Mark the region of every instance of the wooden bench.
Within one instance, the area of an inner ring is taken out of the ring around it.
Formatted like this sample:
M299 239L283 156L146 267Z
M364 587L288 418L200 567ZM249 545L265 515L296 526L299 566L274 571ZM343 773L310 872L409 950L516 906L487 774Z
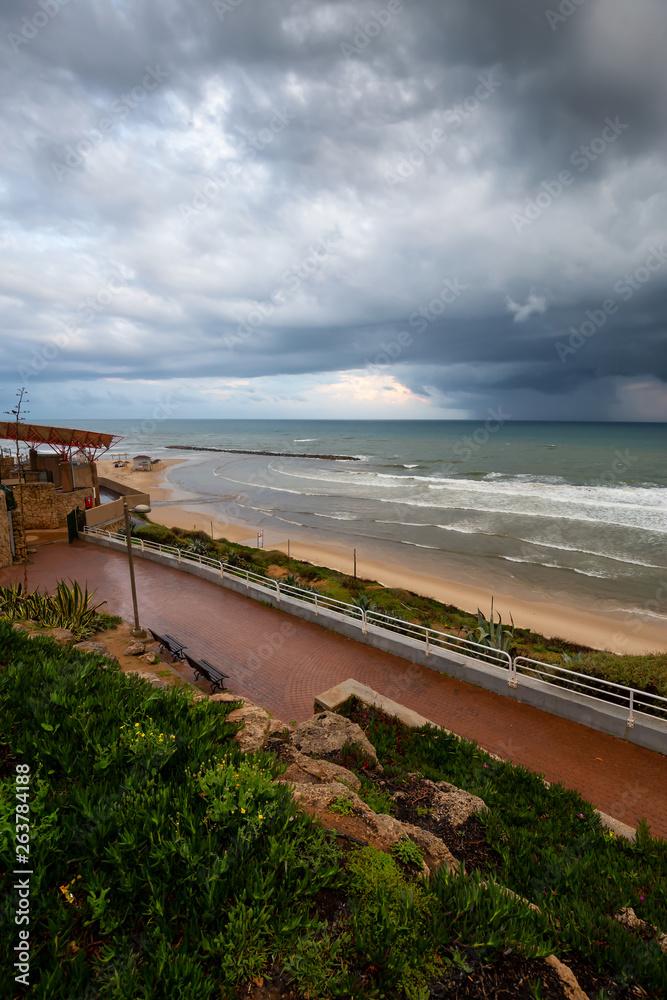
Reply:
M210 684L214 691L217 689L225 690L224 680L230 676L224 673L204 659L196 660L185 653L185 658L190 666L195 672L196 680L202 675Z
M169 652L174 660L182 660L186 657L183 651L187 647L171 636L167 634L162 635L148 628L155 641L159 643L160 650Z

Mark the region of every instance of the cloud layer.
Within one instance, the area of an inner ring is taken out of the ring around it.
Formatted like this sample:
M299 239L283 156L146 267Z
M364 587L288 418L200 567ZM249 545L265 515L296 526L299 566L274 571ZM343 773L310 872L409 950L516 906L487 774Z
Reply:
M387 3L256 0L43 1L0 8L2 133L0 141L2 373L8 399L18 384L29 384L34 414L72 416L142 415L178 386L182 416L337 416L345 399L347 416L481 416L500 403L516 419L667 419L667 258L666 73L667 12L663 0L561 0L391 0Z

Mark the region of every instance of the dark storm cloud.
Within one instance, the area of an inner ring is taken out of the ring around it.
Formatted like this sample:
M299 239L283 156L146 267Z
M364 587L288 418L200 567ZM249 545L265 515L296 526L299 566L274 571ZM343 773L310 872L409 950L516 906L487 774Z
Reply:
M515 399L522 416L608 417L633 412L628 393L644 378L666 383L667 258L659 265L666 229L667 10L661 0L502 0L397 0L375 3L251 0L167 3L46 0L0 7L0 38L6 57L0 74L2 198L0 302L3 324L0 358L7 385L26 379L38 388L104 379L165 381L285 377L295 399L293 377L354 370L390 374L422 398L482 413L493 398ZM90 401L122 399L91 387Z

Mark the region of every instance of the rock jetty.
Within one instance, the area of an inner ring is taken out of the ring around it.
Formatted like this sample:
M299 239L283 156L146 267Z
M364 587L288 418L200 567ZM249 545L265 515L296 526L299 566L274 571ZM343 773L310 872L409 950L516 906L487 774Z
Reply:
M174 450L184 450L213 452L276 457L292 457L331 460L360 461L359 456L353 456L325 454L290 453L266 451L259 451L240 449L228 449L211 447L187 446L178 446L173 445L164 447Z

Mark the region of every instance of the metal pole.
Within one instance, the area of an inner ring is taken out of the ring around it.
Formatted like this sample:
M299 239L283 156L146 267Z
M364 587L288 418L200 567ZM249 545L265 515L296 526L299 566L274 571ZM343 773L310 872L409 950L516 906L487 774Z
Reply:
M354 578L356 579L357 574L356 557L356 547L353 551L354 555Z
M288 538L287 545L287 550L288 560L290 557L290 541Z
M145 638L146 634L141 628L139 622L138 608L134 573L133 556L131 540L131 527L129 510L126 497L123 497L124 519L125 523L126 539L130 576L135 628L131 632L132 636L136 638Z

